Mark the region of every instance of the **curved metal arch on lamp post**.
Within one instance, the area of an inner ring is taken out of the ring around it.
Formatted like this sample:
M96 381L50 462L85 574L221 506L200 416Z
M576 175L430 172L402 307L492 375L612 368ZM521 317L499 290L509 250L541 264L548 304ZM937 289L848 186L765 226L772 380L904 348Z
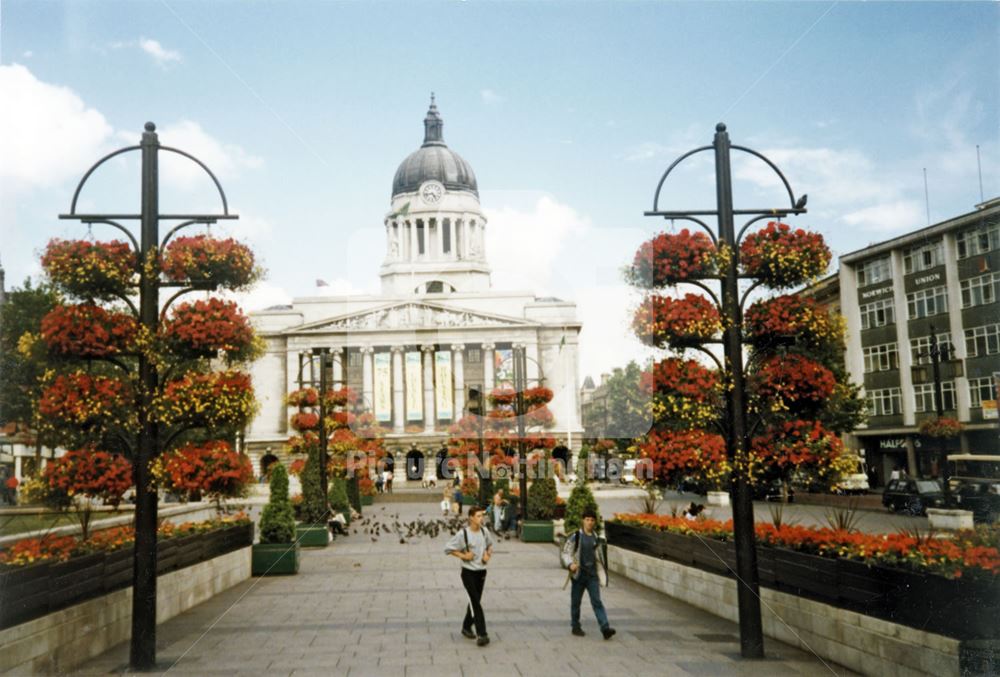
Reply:
M59 219L110 225L128 235L137 255L139 308L125 298L143 327L153 336L157 333L160 320L159 293L161 287L174 285L160 282L159 275L147 275L144 263L149 255L159 244L159 226L161 221L189 221L171 231L197 223L213 223L218 220L240 218L228 212L228 202L217 179L204 163L188 153L160 145L154 123L146 122L140 145L122 148L103 156L84 173L73 194L69 213L58 215ZM138 356L138 381L141 385L140 427L133 444L126 444L132 451L136 491L132 613L129 664L133 670L148 670L156 665L156 540L158 497L151 484L149 464L164 448L159 425L152 415L152 401L159 388L162 375L151 357L140 352ZM192 160L206 171L219 191L223 209L223 214L164 214L159 211L158 155L161 150L178 153ZM85 185L98 168L112 158L138 149L141 153L141 213L81 214L77 212L78 200ZM136 238L119 220L140 220L140 238Z
M725 245L733 252L719 276L721 300L713 296L721 310L724 322L722 342L732 388L727 390L726 402L728 425L726 432L727 455L735 468L732 485L734 532L737 554L737 582L741 653L744 658L761 658L764 654L759 589L759 579L756 557L752 497L745 471L748 437L742 329L742 307L749 293L740 296L738 243L750 226L763 218L805 213L805 196L796 201L791 186L778 167L764 155L753 149L731 145L725 124L718 123L712 144L685 153L674 161L660 179L654 195L653 210L643 213L647 216L689 220L702 223L694 217L715 216L718 221L718 237L713 239L717 245ZM674 168L691 156L712 148L715 158L716 210L663 211L659 209L659 197L666 179ZM765 162L778 176L788 195L790 208L746 209L733 209L730 155L733 150L747 153ZM736 235L733 221L736 214L753 216Z

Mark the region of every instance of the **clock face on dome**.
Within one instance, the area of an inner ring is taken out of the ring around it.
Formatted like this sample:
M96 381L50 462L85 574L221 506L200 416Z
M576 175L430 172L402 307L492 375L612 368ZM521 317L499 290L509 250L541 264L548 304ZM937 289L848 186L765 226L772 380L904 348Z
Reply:
M439 202L443 196L444 192L444 188L442 184L436 181L428 181L422 185L420 192L422 200L426 203L431 204L435 204Z

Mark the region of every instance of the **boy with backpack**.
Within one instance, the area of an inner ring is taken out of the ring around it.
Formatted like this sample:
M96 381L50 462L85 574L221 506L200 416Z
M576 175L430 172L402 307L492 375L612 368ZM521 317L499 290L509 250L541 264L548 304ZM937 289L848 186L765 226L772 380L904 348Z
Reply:
M461 632L464 637L477 640L477 646L487 646L490 641L487 632L481 602L486 576L486 566L492 555L494 539L482 525L484 515L483 508L479 506L473 506L469 508L468 525L453 535L445 547L445 554L454 556L462 561L461 580L466 590L469 601ZM475 624L475 633L471 630Z
M582 517L582 528L573 533L567 540L561 555L562 564L569 570L572 583L571 594L571 618L572 634L576 636L586 636L580 624L580 610L584 589L588 592L591 604L605 640L609 639L617 632L610 626L600 595L600 588L602 573L604 585L607 586L608 574L606 561L595 532L596 514L592 509L586 509Z

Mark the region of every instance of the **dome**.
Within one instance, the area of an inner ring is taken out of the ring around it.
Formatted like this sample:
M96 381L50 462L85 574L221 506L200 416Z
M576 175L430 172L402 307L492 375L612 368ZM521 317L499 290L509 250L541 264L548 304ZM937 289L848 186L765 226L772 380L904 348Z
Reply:
M447 190L463 190L473 192L478 198L478 187L474 173L470 165L460 156L445 145L442 133L443 121L438 111L432 94L431 104L424 121L425 137L422 146L406 158L398 167L393 182L392 197L402 193L417 191L425 181L436 180L443 184Z

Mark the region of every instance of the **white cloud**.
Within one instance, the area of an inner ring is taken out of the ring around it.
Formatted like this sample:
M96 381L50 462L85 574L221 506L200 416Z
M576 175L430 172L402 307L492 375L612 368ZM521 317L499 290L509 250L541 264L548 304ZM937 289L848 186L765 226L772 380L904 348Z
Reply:
M163 126L158 131L160 143L177 148L193 155L206 164L219 179L237 177L243 170L260 168L264 164L262 159L247 152L241 146L234 144L226 144L207 133L198 123L190 120L182 120L176 123ZM210 180L200 167L188 159L174 154L162 154L160 164L161 177L175 186L188 189L201 185Z
M0 178L10 187L39 187L57 184L70 177L76 177L102 154L114 131L101 112L87 106L79 96L69 88L45 83L38 79L23 65L0 66L0 100L7 102L0 110Z
M22 57L28 59L26 58L31 58L33 55L33 51L29 50L22 52Z
M291 304L292 296L283 288L265 281L257 283L251 290L236 292L224 292L220 294L225 298L236 301L246 313L268 308L274 306Z
M503 102L505 98L492 89L487 88L480 90L480 94L482 102L488 105L494 105Z
M167 67L170 63L181 61L182 57L179 51L166 49L156 40L145 38L140 38L138 45L141 50L153 58L154 62L161 67Z
M925 224L926 218L926 213L922 205L915 201L900 200L889 203L879 204L847 213L843 217L843 221L852 226L859 226L868 231L893 232L916 229Z

